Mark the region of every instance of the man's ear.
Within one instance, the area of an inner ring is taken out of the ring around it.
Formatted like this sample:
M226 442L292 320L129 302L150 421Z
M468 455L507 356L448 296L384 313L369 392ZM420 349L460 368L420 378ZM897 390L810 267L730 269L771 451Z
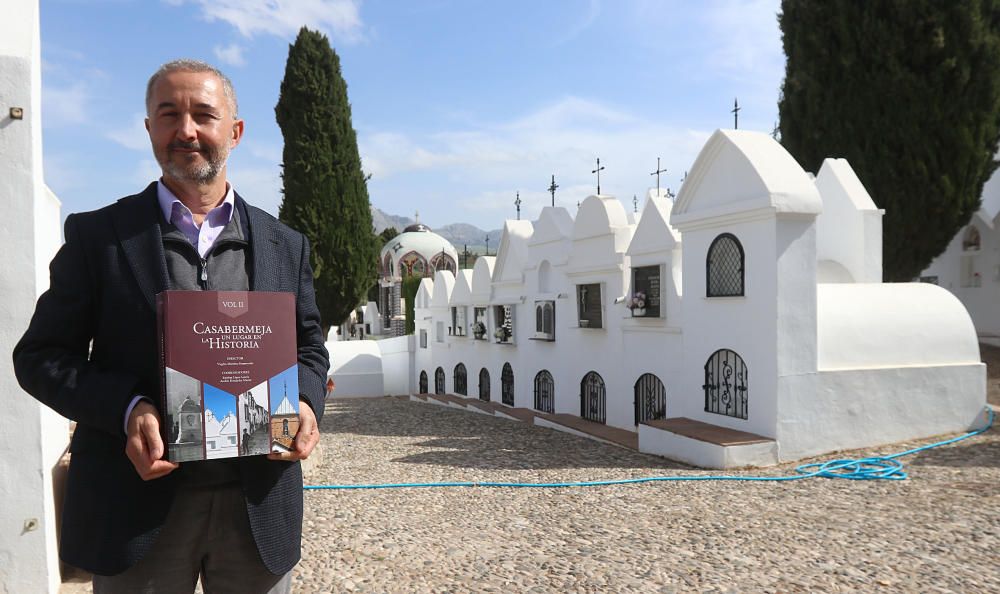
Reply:
M244 128L245 124L243 119L237 119L233 121L233 126L231 140L231 148L235 148L240 142L244 133Z
M147 133L150 132L150 122L148 117L147 116L144 120L144 125L147 132Z

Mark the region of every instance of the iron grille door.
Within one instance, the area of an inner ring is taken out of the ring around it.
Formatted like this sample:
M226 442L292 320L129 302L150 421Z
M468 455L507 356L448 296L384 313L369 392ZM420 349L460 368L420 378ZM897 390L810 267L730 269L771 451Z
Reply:
M428 392L428 377L426 371L421 371L419 378L419 393L424 394Z
M435 372L435 394L445 394L445 373L442 367L438 367Z
M554 382L550 373L546 370L542 370L536 376L534 382L534 408L542 412L550 413L554 413Z
M658 377L649 373L645 373L636 381L634 388L634 402L635 424L638 425L645 421L665 418L665 387Z
M461 363L455 366L454 377L454 389L457 394L467 395L467 374L466 367Z
M514 406L514 380L512 368L509 363L505 363L503 367L501 376L502 394L502 404Z
M736 353L728 349L719 349L709 358L704 367L705 381L703 388L705 396L705 411L712 413L743 419L747 419L748 388L748 371L741 357Z
M479 375L479 399L483 401L490 401L490 378L489 373L486 368L482 368Z
M600 375L593 371L586 374L581 382L581 417L588 420L602 424L606 422L606 393L605 384Z

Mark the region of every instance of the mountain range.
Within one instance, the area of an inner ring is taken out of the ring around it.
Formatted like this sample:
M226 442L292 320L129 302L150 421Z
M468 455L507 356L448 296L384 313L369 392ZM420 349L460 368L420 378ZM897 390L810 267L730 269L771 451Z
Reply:
M432 231L447 239L460 253L465 245L472 251L478 251L487 247L487 237L490 254L495 254L500 242L502 233L501 229L485 231L473 225L465 223L453 223L438 227L431 227ZM389 227L393 227L402 232L407 226L415 223L414 219L385 212L371 205L372 221L376 234Z

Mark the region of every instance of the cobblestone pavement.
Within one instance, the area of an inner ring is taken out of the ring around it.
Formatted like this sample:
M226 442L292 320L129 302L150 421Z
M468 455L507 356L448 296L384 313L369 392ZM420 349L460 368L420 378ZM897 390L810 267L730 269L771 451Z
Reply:
M906 458L908 481L860 481L813 479L788 483L705 482L667 482L607 487L556 489L479 488L307 491L303 557L294 582L302 592L605 592L779 592L853 591L1000 592L1000 430ZM306 476L310 484L339 484L452 481L568 481L678 474L712 474L656 458L547 429L439 406L383 398L332 401L325 416L322 460ZM744 475L793 473L794 464ZM918 444L914 442L876 449L877 453L894 453Z
M666 482L606 487L555 489L497 488L448 488L306 491L303 560L294 571L294 592L1000 592L1000 429L984 435L905 458L909 481L860 481L812 479L787 483L708 482ZM331 401L323 425L322 452L305 476L308 484L349 484L451 481L490 481L547 482L711 473L559 432L474 413L389 398ZM847 456L894 453L933 439L843 454ZM794 472L794 464L733 474L776 475Z

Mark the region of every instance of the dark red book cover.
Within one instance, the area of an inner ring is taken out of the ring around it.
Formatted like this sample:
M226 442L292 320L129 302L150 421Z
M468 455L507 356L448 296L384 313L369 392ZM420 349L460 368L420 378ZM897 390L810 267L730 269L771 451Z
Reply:
M265 454L274 451L289 451L298 426L298 377L294 295L290 293L198 291L164 291L156 296L160 350L163 429L168 461L181 462Z

